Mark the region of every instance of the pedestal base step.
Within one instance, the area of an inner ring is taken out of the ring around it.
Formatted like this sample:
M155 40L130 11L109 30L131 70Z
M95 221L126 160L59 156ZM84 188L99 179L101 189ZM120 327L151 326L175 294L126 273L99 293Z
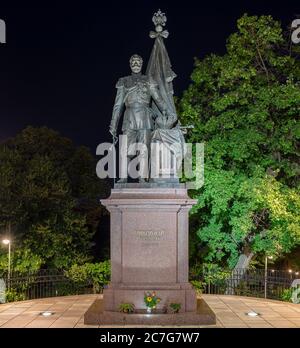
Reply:
M162 325L166 326L181 325L212 325L216 323L216 317L214 313L203 299L197 299L197 312L187 312L171 314L158 312L158 313L149 314L145 313L135 313L129 314L112 311L104 311L103 299L97 299L90 307L84 315L84 324L89 325L139 325L152 326Z

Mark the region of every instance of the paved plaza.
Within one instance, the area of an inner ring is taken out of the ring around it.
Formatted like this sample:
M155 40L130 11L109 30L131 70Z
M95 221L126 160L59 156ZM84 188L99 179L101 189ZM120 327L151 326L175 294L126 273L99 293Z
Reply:
M203 295L203 297L217 316L217 324L203 327L238 328L300 328L300 305L290 303L246 297L217 295ZM96 298L101 298L101 295L81 295L77 296L60 297L1 304L0 307L0 328L80 328L99 327L97 326L88 326L83 324L83 315ZM50 311L54 313L51 316L45 317L40 314L45 311ZM252 311L260 314L256 317L250 317L245 314ZM109 326L99 326L103 328Z

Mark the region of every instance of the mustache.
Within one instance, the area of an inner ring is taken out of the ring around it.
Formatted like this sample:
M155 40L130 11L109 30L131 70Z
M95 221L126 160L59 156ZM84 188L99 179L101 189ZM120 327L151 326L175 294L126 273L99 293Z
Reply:
M136 67L140 67L142 64L138 62L134 63L132 63L131 66L133 67L138 66Z

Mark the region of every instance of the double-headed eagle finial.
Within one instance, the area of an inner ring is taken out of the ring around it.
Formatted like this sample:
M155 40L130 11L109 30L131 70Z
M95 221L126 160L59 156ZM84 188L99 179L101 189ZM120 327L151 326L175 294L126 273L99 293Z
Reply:
M164 25L165 26L167 19L166 15L159 9L156 13L154 13L152 20L155 26L155 33L154 31L150 31L150 37L152 38L156 38L160 36L164 37L162 38L167 38L169 34L170 33L166 30L163 30Z

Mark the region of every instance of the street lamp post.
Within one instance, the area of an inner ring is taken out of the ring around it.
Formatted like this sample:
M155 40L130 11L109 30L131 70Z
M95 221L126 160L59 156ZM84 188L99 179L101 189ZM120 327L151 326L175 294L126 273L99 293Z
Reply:
M267 296L267 284L268 268L268 259L273 259L273 256L265 256L265 269L264 284L264 297L266 300Z
M8 279L7 277L8 283L8 289L10 289L10 283L11 267L11 241L9 239L5 239L1 241L4 243L2 244L8 245Z

